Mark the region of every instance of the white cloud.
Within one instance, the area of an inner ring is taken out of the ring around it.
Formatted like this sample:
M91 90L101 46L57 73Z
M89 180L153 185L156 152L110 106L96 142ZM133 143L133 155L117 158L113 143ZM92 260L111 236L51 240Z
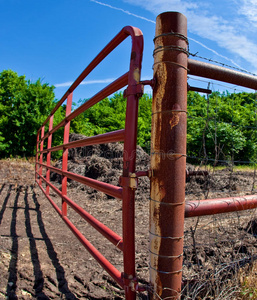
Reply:
M243 59L254 66L257 66L257 44L253 42L253 39L247 38L242 31L237 30L239 24L233 24L233 17L230 23L226 20L219 16L214 15L208 12L205 4L205 10L199 8L202 7L200 3L190 1L172 0L124 0L124 2L140 6L157 15L158 14L165 11L178 11L186 15L188 22L188 31L197 35L215 42L221 47ZM248 17L253 23L256 19L256 27L257 25L257 0L240 0L244 2L244 14L248 13Z
M248 20L256 27L257 27L257 1L255 0L242 0L241 5L241 9L239 10L239 14L241 14L247 17Z
M185 2L178 0L149 0L146 2L143 0L124 0L124 2L140 6L150 11L156 15L164 11L170 11L168 10L183 12L186 16L187 14L189 31L207 39L214 41L222 48L226 49L230 52L236 54L247 61L255 65L257 64L257 55L253 49L257 49L257 45L249 41L242 35L238 35L234 27L228 24L228 21L216 16L208 16L206 11L201 10L201 16L192 10L199 8L197 4L189 1ZM101 2L94 0L89 0L96 3L125 13L152 23L156 22L149 19L132 13L129 11ZM192 40L221 58L225 59L237 67L243 69L241 66L232 59L220 54L216 51L196 40L191 38ZM256 1L254 0L242 0L245 1ZM207 7L206 2L204 7Z
M114 78L106 78L108 79L92 80L83 81L79 84L82 85L99 84L106 83L110 83L114 81L116 79ZM62 87L69 87L71 86L73 82L71 81L68 82L60 83L53 85L57 88Z

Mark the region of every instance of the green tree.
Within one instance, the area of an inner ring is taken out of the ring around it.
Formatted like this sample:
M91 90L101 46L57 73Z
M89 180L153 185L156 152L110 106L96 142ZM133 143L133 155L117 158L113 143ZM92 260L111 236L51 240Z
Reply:
M35 154L36 134L38 129L51 111L55 104L54 99L54 87L44 83L43 85L39 79L34 83L25 79L25 76L20 76L15 72L11 70L5 70L0 73L0 153L0 157L19 156L31 156Z
M256 130L257 122L256 110L257 112L256 95L249 93L242 93L234 94L214 92L207 98L195 92L190 91L188 94L188 113L187 140L187 149L188 161L193 163L200 162L194 158L204 158L209 159L209 164L214 160L256 161L257 151L257 134ZM90 136L124 128L125 124L126 110L126 99L124 99L122 93L117 93L110 98L106 98L86 111L72 122L71 127L71 131ZM148 151L150 147L152 100L149 96L145 94L139 100L138 125L138 144Z
M205 157L209 159L223 160L250 161L248 160L256 161L256 144L257 140L256 129L256 95L251 93L242 93L234 94L214 92L207 98L198 94L193 92L188 92L188 110L189 114L188 119L187 144L188 160L192 162L189 157Z
M71 125L71 131L89 136L100 134L125 128L126 108L127 100L123 96L122 92L118 92L120 93L115 93L112 97L104 99L95 105L90 108L81 115L74 120ZM147 150L149 149L150 140L151 136L151 115L152 99L145 93L139 100L138 123L138 144ZM80 102L85 102L85 100Z

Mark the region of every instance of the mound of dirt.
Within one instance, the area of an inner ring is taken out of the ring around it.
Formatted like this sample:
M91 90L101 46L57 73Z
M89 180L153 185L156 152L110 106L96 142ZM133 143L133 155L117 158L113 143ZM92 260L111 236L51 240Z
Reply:
M117 186L119 185L119 179L122 174L123 158L123 145L119 143L109 143L105 144L95 145L69 149L68 160L68 171L80 175L94 179ZM145 171L149 169L150 161L149 155L139 146L137 146L136 155L137 158L136 163L136 171L142 170ZM91 199L107 198L111 198L111 197L93 189L73 180L68 180L69 187L76 188L86 191ZM150 183L148 178L142 177L141 176L139 186L136 192L136 199L140 201L145 201L149 196ZM82 135L73 133L70 136L70 142L86 138ZM52 172L51 180L61 183L61 175ZM60 159L54 166L61 169L62 165L62 160Z

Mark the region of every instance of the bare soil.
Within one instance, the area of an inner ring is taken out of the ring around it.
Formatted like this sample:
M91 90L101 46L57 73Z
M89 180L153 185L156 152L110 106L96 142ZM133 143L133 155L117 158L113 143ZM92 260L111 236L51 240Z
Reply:
M34 180L34 165L26 161L18 160L1 160L0 166L0 299L124 299L124 293L120 288L89 254L61 220ZM256 212L210 217L187 219L185 227L184 276L186 286L184 299L201 299L204 289L210 289L210 285L206 280L212 276L212 285L222 289L222 282L227 284L236 269L254 260L257 255L257 246L256 237L257 233ZM69 152L69 171L117 185L122 163L122 145L115 143L105 146L101 145L77 149ZM242 172L232 173L229 169L204 177L193 177L188 179L186 192L188 200L239 195L255 193L255 178L252 172ZM68 184L68 196L102 222L121 235L121 202L71 180ZM141 284L148 284L148 211L149 183L147 178L141 178L136 203L136 256L137 274ZM122 271L122 255L119 251L69 208L67 215L95 247L118 269ZM139 170L148 170L149 156L139 147L137 151ZM51 181L60 189L60 177L52 172ZM60 207L60 199L51 191L51 196ZM206 299L215 299L216 288ZM77 135L71 136L71 140L83 137ZM54 165L60 168L61 160ZM146 298L142 293L138 298ZM193 287L195 298L191 295Z
M0 299L124 299L124 292L91 256L73 235L58 215L35 182L34 177L34 165L28 162L4 160L0 162L0 279ZM103 194L95 192L88 193L76 186L69 189L69 196L94 216L121 235L121 203L118 199L108 198ZM138 229L136 235L138 241L136 258L137 262L137 271L143 285L147 279L148 265L148 219L146 211L146 202L140 201L136 203L137 217L136 221ZM121 250L117 249L70 209L68 213L71 220L86 236L91 243L107 258L111 261L116 268L122 271L123 262ZM59 199L53 192L51 196L60 205Z

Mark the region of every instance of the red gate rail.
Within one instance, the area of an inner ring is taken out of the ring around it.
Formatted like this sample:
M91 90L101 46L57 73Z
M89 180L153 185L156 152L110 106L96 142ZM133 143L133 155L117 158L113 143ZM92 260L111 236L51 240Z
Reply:
M212 199L187 201L185 207L185 218L199 216L219 214L245 210L257 208L257 195L246 195L248 196L243 196L223 198Z
M143 92L143 86L140 82L142 56L143 48L143 37L142 33L139 29L128 26L122 29L118 34L95 58L85 69L74 82L54 108L39 130L37 136L37 148L35 174L37 183L52 205L63 220L78 239L99 263L125 291L126 299L136 299L136 291L141 289L138 285L135 270L135 231L134 210L135 192L136 184L131 185L131 182L136 183L137 179L135 173L136 148L137 134L138 100ZM112 142L120 142L124 142L123 165L123 174L120 179L121 187L106 183L90 178L79 175L68 171L68 150L73 148ZM127 85L126 93L127 103L126 114L125 129L120 130L86 138L78 141L69 142L70 121L97 103ZM132 46L129 71L117 79L92 97L82 105L72 112L71 110L73 92L92 70L128 36L132 37ZM95 218L75 202L67 196L67 179L74 180L95 189L122 200L122 237L120 236ZM118 271L87 239L74 225L67 216L67 212L68 206L75 211L119 249L123 252L124 272ZM53 127L53 122L55 113L58 109L66 100L66 116L60 123ZM51 166L51 153L62 149L62 169ZM52 139L53 133L64 126L63 145L52 146ZM62 186L61 190L55 187L50 181L51 172L61 175L62 179ZM50 196L50 187L62 200L61 209ZM47 147L44 149L44 142L47 138ZM45 134L45 128L48 123L48 132ZM46 169L46 176L43 175L43 169ZM46 154L46 163L44 160L44 154ZM45 190L42 184L44 182L46 186Z

